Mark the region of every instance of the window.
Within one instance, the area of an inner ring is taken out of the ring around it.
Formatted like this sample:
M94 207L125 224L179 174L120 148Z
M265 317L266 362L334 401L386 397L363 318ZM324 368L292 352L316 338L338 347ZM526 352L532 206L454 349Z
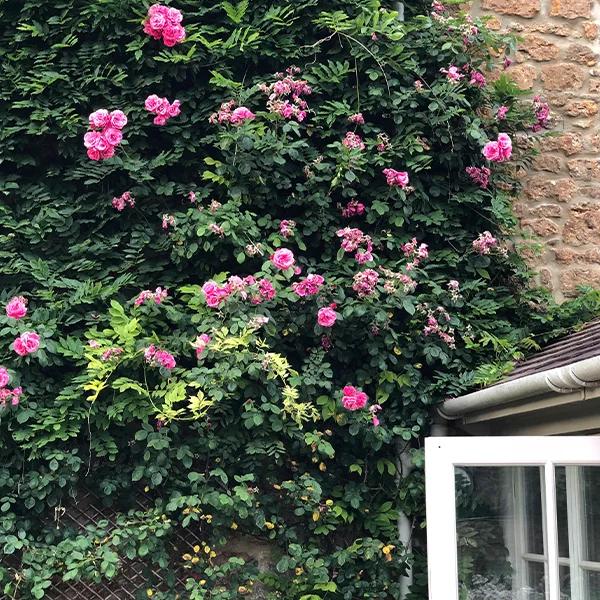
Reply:
M430 600L600 600L600 437L475 437L471 438L429 438L426 444L426 480Z

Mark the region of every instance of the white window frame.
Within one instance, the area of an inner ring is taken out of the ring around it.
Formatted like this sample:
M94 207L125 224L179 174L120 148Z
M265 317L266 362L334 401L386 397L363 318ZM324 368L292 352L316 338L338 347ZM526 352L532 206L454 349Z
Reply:
M429 575L429 600L459 600L458 582L455 483L455 466L542 466L544 483L542 487L545 506L545 525L547 569L547 600L560 600L560 592L555 471L555 466L591 466L600 465L600 437L591 436L549 437L510 436L506 437L438 437L426 439L425 454L428 563Z

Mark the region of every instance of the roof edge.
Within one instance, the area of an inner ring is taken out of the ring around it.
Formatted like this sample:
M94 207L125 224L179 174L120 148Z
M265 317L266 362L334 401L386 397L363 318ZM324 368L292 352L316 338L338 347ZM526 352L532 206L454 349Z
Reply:
M459 397L447 399L438 409L439 413L446 419L457 419L467 414L511 403L515 401L534 397L548 392L561 393L570 393L584 388L600 386L600 355L555 368L497 384Z

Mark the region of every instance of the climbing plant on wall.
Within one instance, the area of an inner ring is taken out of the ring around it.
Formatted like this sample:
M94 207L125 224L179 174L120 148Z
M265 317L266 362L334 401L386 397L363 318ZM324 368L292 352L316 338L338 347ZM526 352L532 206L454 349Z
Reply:
M140 559L146 568L142 595L157 598L240 598L260 590L264 597L309 600L402 597L401 577L414 568L413 598L424 598L422 528L424 521L421 440L428 430L432 406L446 397L500 376L518 356L598 308L594 293L558 310L544 292L536 289L512 239L516 223L510 207L533 151L532 138L549 125L544 100L527 98L501 73L502 57L512 42L441 6L408 6L401 22L394 2L319 0L231 2L179 0L164 6L129 0L4 0L0 5L1 278L5 312L0 327L0 587L7 598L40 598L64 581L96 582L118 578L127 561ZM61 518L81 488L89 489L121 515L113 526L101 522L83 531L61 526ZM272 566L263 569L231 550L235 538L269 544ZM193 553L174 556L168 544L175 532L191 527L204 541ZM413 553L398 538L399 515L413 523ZM416 468L408 475L397 457L408 454ZM179 589L169 573L183 569L185 584Z

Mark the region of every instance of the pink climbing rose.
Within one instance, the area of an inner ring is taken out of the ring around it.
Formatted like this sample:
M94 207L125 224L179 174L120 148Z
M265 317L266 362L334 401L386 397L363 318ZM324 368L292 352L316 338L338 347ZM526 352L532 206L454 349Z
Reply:
M504 133L500 133L496 141L491 141L485 144L482 152L486 159L492 162L504 162L510 159L512 152L512 142L510 137Z
M8 384L10 381L10 376L7 369L4 367L0 367L0 388L5 388Z
M319 325L326 328L332 327L335 323L337 319L336 313L334 309L334 305L322 308L318 310L317 316L317 320Z
M24 297L20 296L16 296L11 299L7 304L5 309L7 317L14 319L20 319L24 317L27 313L27 301Z
M255 119L255 114L247 108L243 106L233 109L229 121L232 125L240 125L246 121L250 121Z
M293 253L291 250L282 248L275 251L270 260L274 266L278 269L282 270L286 270L290 268L294 265L295 261Z
M36 352L40 345L40 337L36 332L28 331L22 334L13 341L13 350L20 356L24 356Z
M353 411L360 410L366 406L368 399L367 395L353 386L345 386L342 391L343 394L342 399L342 404L346 410Z
M212 339L209 335L205 334L200 334L202 335L197 336L196 341L192 342L192 346L195 350L197 359L199 359Z
M399 187L403 189L407 187L409 183L409 177L407 172L399 171L389 168L383 169L383 174L386 176L387 184L393 187Z
M185 28L181 26L182 18L182 13L177 9L158 4L155 4L149 7L147 16L144 22L144 32L155 39L162 39L165 45L171 47L183 41L186 35Z

